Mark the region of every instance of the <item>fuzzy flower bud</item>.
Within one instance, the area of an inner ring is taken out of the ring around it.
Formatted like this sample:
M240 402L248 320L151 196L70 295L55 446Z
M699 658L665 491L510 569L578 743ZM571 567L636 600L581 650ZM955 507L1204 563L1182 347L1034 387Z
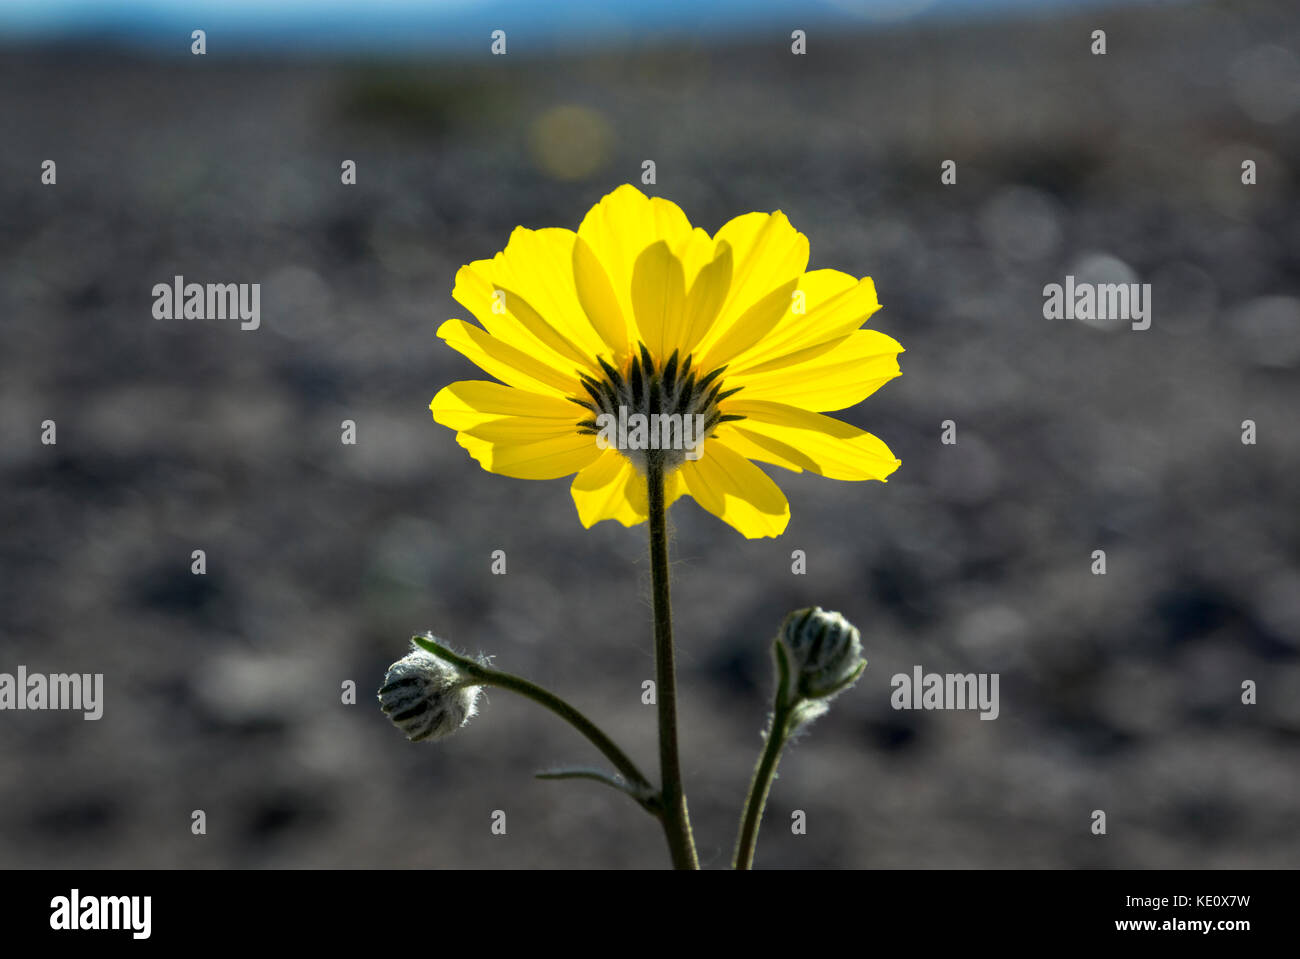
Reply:
M777 655L784 659L782 673L786 677L787 698L791 701L824 699L832 696L856 682L867 664L863 656L858 630L840 614L815 607L795 610L786 617L777 639Z
M470 685L464 675L453 665L420 648L413 643L412 652L390 666L378 694L382 710L413 742L446 737L468 722L476 713L480 686Z

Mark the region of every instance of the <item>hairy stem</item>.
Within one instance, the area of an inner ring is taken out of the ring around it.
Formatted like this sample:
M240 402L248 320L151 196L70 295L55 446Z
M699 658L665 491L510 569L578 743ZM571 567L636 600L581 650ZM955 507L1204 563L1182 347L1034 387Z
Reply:
M454 665L477 684L507 689L535 702L562 718L583 735L613 763L630 788L628 792L649 811L659 818L663 818L655 803L639 798L652 796L654 788L634 763L601 729L578 710L558 696L530 681L483 665L472 659L461 656L422 636L416 636L412 639L423 649Z
M698 869L698 861L690 824L680 766L677 732L676 687L671 610L663 464L652 456L647 466L650 555L651 564L661 779L662 821L674 869Z
M732 867L737 870L748 870L752 868L753 860L759 828L781 753L786 743L789 723L789 709L783 690L778 692L770 729L768 733L765 746L757 765L746 802Z

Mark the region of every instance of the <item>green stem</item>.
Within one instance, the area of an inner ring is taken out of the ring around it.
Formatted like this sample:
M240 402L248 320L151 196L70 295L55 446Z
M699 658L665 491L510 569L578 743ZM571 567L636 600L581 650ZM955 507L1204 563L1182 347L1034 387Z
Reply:
M663 464L652 456L647 466L650 555L651 562L660 759L662 790L662 822L669 848L673 867L677 869L698 869L698 861L691 829L681 773L677 734L676 687L671 612Z
M484 666L476 661L459 655L422 636L416 636L412 639L423 649L454 665L477 683L507 689L535 702L559 716L580 732L613 763L630 787L629 794L657 817L662 818L661 814L649 800L655 789L630 758L596 725L578 710L553 693L523 678Z
M791 706L785 702L784 682L778 691L772 721L765 747L757 764L747 799L733 864L735 870L748 870L752 868L757 837L765 807L780 756L788 737L788 730Z

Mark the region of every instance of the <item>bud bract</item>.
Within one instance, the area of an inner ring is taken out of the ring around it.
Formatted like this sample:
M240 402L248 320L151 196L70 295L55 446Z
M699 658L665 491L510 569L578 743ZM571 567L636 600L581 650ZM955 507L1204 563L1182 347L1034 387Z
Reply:
M382 711L413 741L444 738L454 732L475 715L481 686L470 685L464 675L455 666L412 644L412 652L390 666L378 694Z
M777 639L779 656L785 656L788 700L827 698L854 684L866 666L858 630L839 613L825 611L818 606L794 611L786 617Z

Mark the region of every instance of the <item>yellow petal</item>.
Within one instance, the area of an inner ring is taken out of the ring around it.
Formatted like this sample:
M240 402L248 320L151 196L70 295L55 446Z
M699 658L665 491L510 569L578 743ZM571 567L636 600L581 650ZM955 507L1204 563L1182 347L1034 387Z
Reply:
M579 236L574 245L572 255L572 266L577 297L590 322L613 355L615 365L620 365L629 353L629 329L618 298L602 265L588 243Z
M578 234L590 247L602 265L617 299L623 318L628 319L635 317L631 289L636 260L645 249L663 239L671 250L686 249L693 243L692 229L686 216L676 204L661 198L648 198L631 184L624 184L606 196L588 212L578 229Z
M715 244L727 243L733 250L733 270L729 294L713 326L700 341L700 348L706 351L727 334L733 325L776 289L789 285L785 306L789 306L790 294L806 268L809 250L808 239L792 227L783 213L779 211L771 214L751 213L735 218L723 226L715 236Z
M597 459L601 452L591 436L572 433L527 443L495 442L482 439L462 430L457 435L457 441L488 471L520 479L552 479L570 475L584 468Z
M579 432L574 418L564 420L527 417L508 416L499 417L459 430L463 434L499 445L523 445L575 435ZM590 440L590 435L583 434Z
M648 512L643 480L640 499L636 500L633 482L636 471L631 462L615 449L605 449L597 460L585 468L575 478L570 489L581 521L586 529L605 519L614 519L626 526L631 526L646 520Z
M585 411L573 403L548 395L528 391L488 381L457 381L439 391L429 406L435 421L454 430L468 429L504 416L534 417L572 425L586 416Z
M532 355L462 320L452 319L443 323L438 330L437 335L489 374L509 385L554 396L581 395L582 389L575 372L565 373L537 359Z
M901 345L891 337L873 330L857 330L840 340L805 348L783 357L752 367L745 372L727 377L727 387L742 387L744 400L773 400L816 411L840 410L857 404L891 379L900 375L897 354L903 351Z
M687 493L687 491L682 473L679 469L667 474L664 478L664 490L665 510L669 507L679 498ZM647 485L643 476L640 482L643 488Z
M707 348L702 350L699 366L701 370L711 370L728 364L732 359L760 341L767 334L791 311L791 296L797 281L792 280L771 291L752 306Z
M701 269L713 261L719 252L717 245L705 230L696 227L686 236L673 245L674 254L683 263L686 286L691 287Z
M673 255L666 242L657 241L640 254L634 267L632 282L632 299L640 341L646 345L657 362L664 363L677 342L684 317L685 298L683 264Z
M829 478L845 480L883 480L902 464L881 440L873 435L840 420L784 404L767 401L741 401L738 396L726 402L726 412L745 416L746 420L731 422L733 429L756 445L770 449L772 455L794 460L810 471ZM762 461L773 462L778 460L761 457Z
M729 293L733 266L733 254L729 244L723 240L717 247L714 257L698 271L693 280L686 302L683 320L676 344L682 358L690 354L702 338L712 327L718 314Z
M606 449L598 459L579 473L570 489L583 525L588 528L603 520L614 519L628 527L646 521L648 517L648 500L646 479L625 455L613 449ZM665 509L686 492L679 473L674 472L665 477Z
M557 228L531 230L520 227L515 229L506 248L493 259L493 278L500 286L525 299L565 343L571 344L583 355L590 355L603 349L605 345L598 330L589 320L579 301L572 267L577 235L573 230Z
M556 325L539 313L514 284L519 282L515 274L504 270L499 260L477 261L457 271L453 297L472 312L483 328L498 340L518 348L551 367L566 372L575 369L596 370L592 350L583 350L557 329ZM599 340L578 303L575 292L571 312L577 314L592 339ZM564 272L571 273L571 269L566 263ZM535 280L531 285L538 288Z
M873 281L869 277L859 280L848 274L833 270L809 271L800 278L796 293L803 295L795 300L804 311L801 315L793 309L760 341L755 342L748 350L731 358L728 373L733 376L750 368L809 347L837 340L856 330L880 308Z
M603 346L599 347L582 348L562 334L552 323L535 309L530 302L512 287L498 279L496 288L506 306L508 313L539 342L553 352L557 358L549 364L561 370L584 369L592 373L598 372L599 367L594 358Z
M704 508L732 526L748 538L779 536L786 529L790 514L788 501L777 485L759 468L721 443L707 442L700 460L685 462L679 470L688 493Z
M745 430L743 426L745 421L720 423L710 438L710 442L720 443L747 459L776 465L794 472L801 472L806 469L816 470L816 462L798 449L780 441Z

